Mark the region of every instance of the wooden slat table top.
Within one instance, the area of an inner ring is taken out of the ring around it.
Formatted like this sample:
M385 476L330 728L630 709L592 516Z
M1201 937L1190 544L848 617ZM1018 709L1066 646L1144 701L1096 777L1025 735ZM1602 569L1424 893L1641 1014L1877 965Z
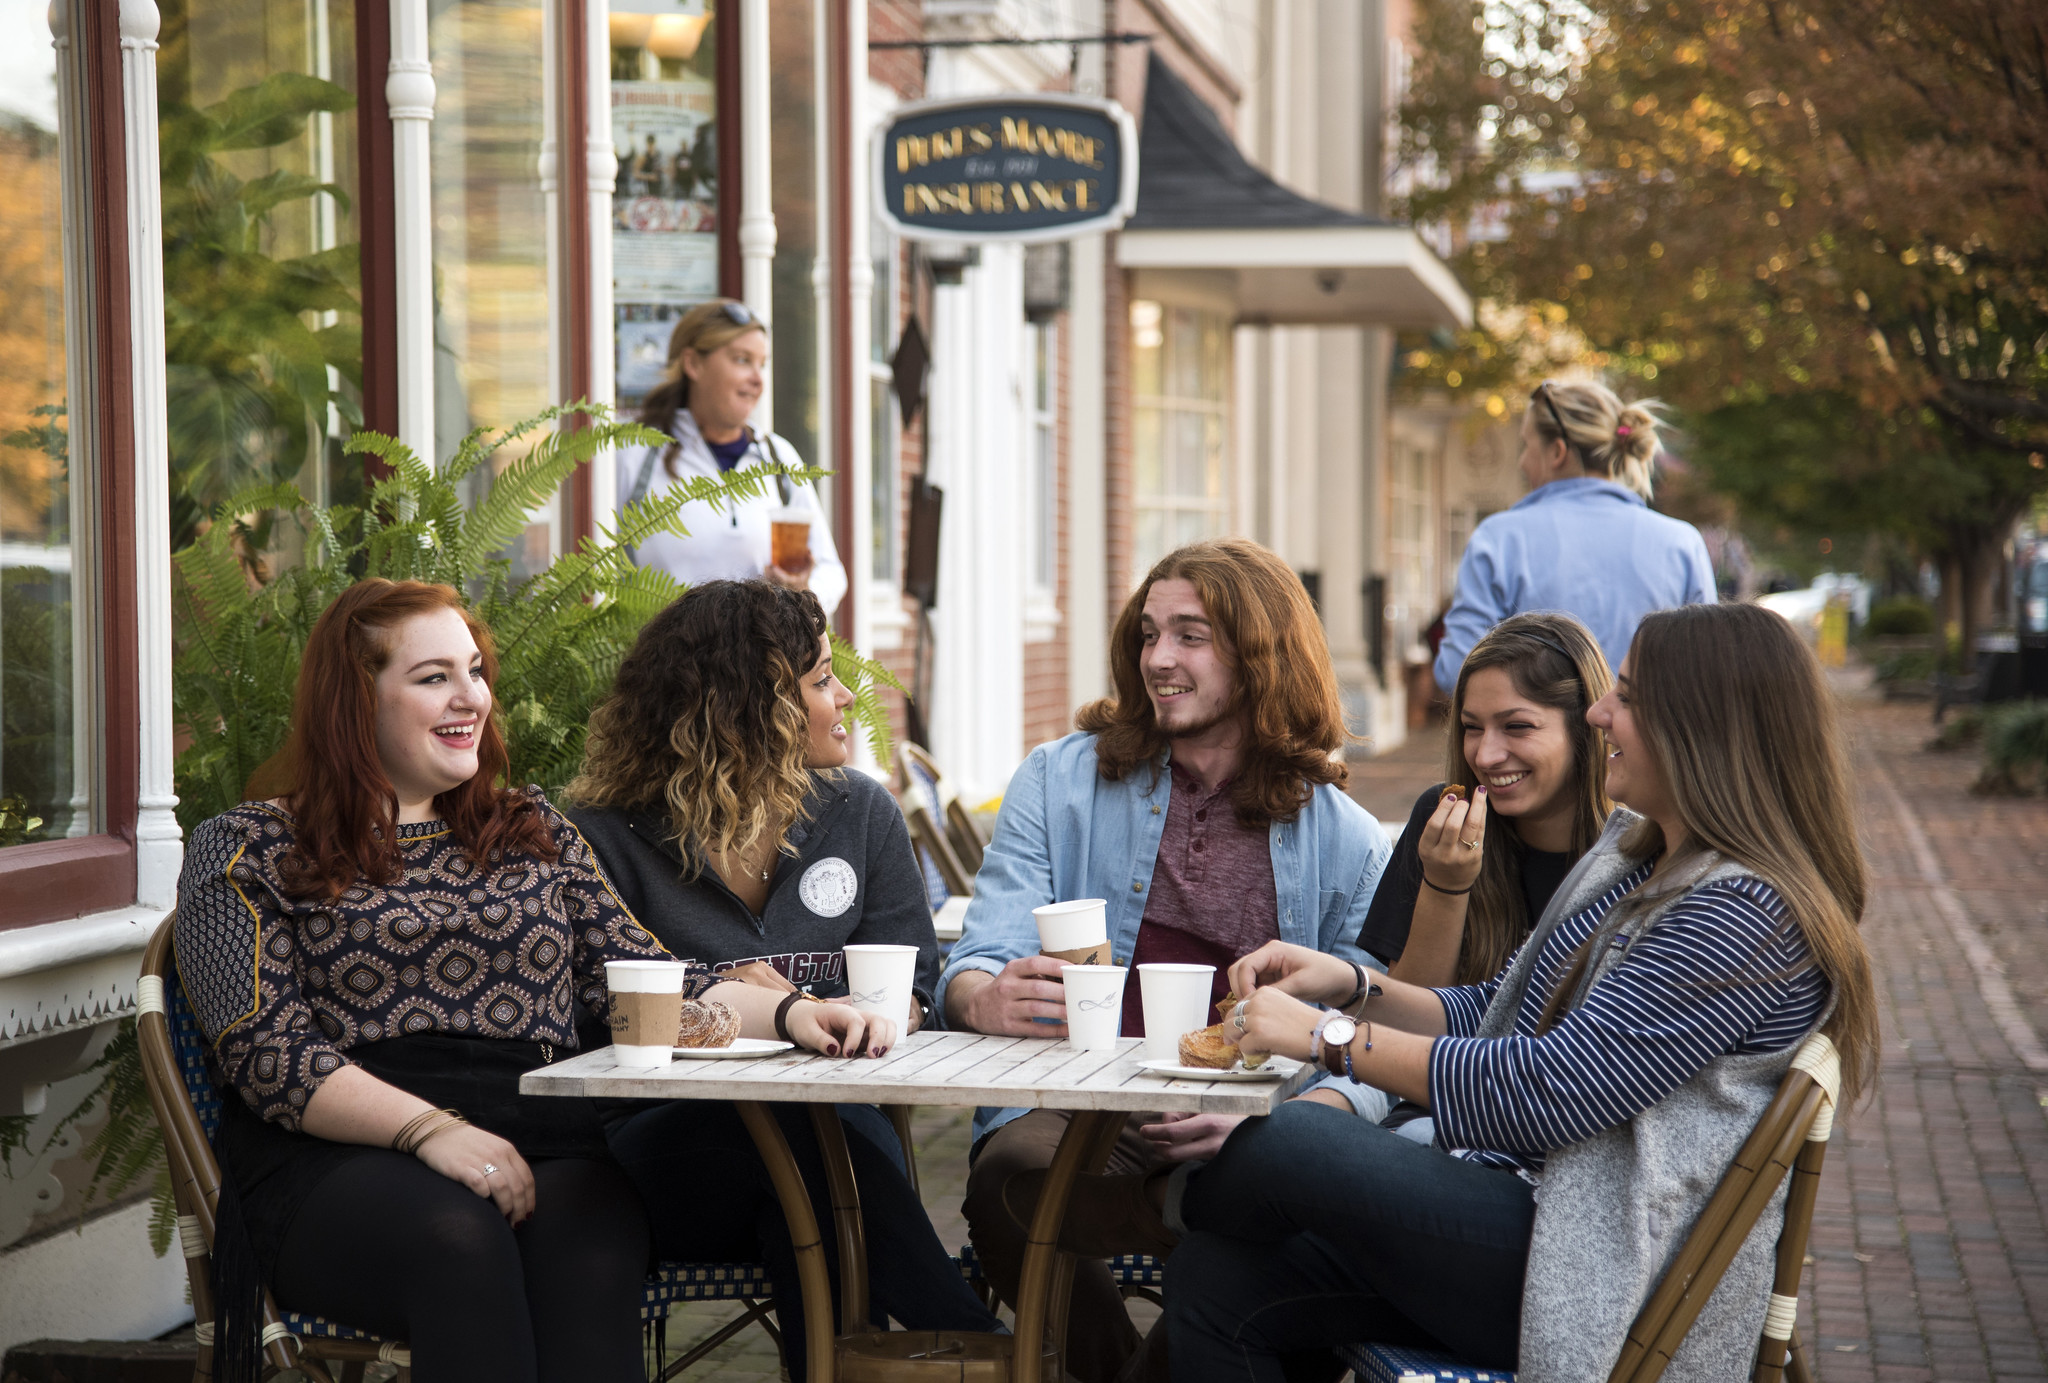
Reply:
M524 1094L637 1098L1020 1107L1266 1115L1315 1077L1309 1065L1273 1058L1288 1074L1276 1081L1248 1082L1163 1078L1140 1071L1142 1040L1122 1038L1114 1050L1075 1051L1063 1039L1003 1037L951 1032L922 1032L902 1038L884 1058L851 1060L798 1051L751 1059L679 1060L654 1071L620 1069L610 1048L597 1049L525 1074L519 1086Z

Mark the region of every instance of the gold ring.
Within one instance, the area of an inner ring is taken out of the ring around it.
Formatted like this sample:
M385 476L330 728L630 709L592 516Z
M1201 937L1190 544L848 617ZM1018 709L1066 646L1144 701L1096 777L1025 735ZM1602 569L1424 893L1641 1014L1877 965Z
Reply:
M1481 847L1481 841L1477 840L1461 840L1460 844L1469 849L1477 849Z

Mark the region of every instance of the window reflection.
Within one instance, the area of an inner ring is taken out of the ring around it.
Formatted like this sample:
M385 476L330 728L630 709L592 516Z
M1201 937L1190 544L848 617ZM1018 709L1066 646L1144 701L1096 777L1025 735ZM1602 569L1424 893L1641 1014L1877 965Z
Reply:
M621 406L635 406L662 380L672 326L689 306L718 294L718 168L716 155L715 16L709 0L613 0L609 14L612 136L618 163L611 226L616 330L616 391Z
M477 427L499 429L538 413L553 401L548 365L547 207L539 176L543 134L543 12L537 0L433 0L429 15L429 46L438 97L430 136L435 277L435 446L439 463L452 457L464 436ZM507 552L516 578L545 569L560 545L558 497L536 514ZM500 450L493 462L499 472L521 459L538 438ZM479 470L469 479L473 502L485 495L492 475Z
M58 57L44 5L10 0L0 4L0 184L7 192L0 200L0 848L89 830L81 759L74 753L74 710L81 692L73 612L74 518L68 442L64 222Z
M251 484L292 481L316 503L350 503L361 496L361 462L341 454L341 442L360 423L361 339L353 0L163 0L158 66L173 548L189 545L220 503ZM258 515L249 529L248 560L260 570L298 561L302 537Z
M1147 300L1134 300L1130 309L1134 393L1133 434L1135 565L1143 571L1177 546L1224 533L1228 520L1224 476L1224 443L1229 374L1229 323L1223 316Z

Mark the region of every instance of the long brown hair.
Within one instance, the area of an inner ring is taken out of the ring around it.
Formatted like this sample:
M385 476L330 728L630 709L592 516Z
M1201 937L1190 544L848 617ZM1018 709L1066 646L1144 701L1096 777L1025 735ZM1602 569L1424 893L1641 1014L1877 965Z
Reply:
M1595 844L1610 812L1601 740L1584 715L1612 686L1612 677L1599 644L1579 621L1558 612L1532 612L1513 616L1496 625L1466 656L1454 688L1446 737L1445 781L1475 788L1481 777L1465 756L1462 720L1469 679L1477 672L1492 667L1506 672L1520 696L1561 714L1572 750L1574 811L1569 852L1576 860ZM1509 817L1489 816L1502 829L1489 831L1479 876L1471 892L1455 983L1480 983L1498 973L1538 919L1529 916L1521 876L1526 848Z
M1169 742L1157 725L1140 666L1143 609L1152 587L1161 580L1186 579L1195 587L1222 652L1232 663L1237 684L1227 713L1242 716L1246 734L1243 761L1230 790L1237 820L1252 828L1294 819L1319 785L1346 783L1346 768L1330 756L1349 740L1321 622L1299 578L1275 553L1247 539L1227 538L1189 544L1160 559L1126 603L1111 635L1110 666L1113 695L1083 707L1076 715L1077 728L1098 734L1096 749L1102 777L1118 782L1142 764L1157 769Z
M1758 606L1719 604L1680 607L1645 616L1632 644L1627 692L1635 724L1664 777L1688 838L1662 872L1663 883L1647 885L1623 905L1644 911L1689 888L1715 855L1735 862L1776 889L1831 986L1833 1008L1824 1030L1840 1052L1846 1109L1875 1073L1879 1049L1879 1021L1869 956L1858 928L1866 900L1866 868L1858 843L1853 792L1834 703L1815 656L1783 618ZM1666 845L1660 826L1646 818L1621 841L1623 853L1638 857L1660 856ZM1554 999L1575 990L1583 959L1562 979Z
M787 850L789 829L801 819L812 780L807 762L809 730L801 679L816 666L827 620L816 594L785 589L763 581L712 581L695 584L649 621L620 665L612 692L591 719L581 770L566 792L579 805L656 812L664 816L695 872L702 868L704 852L744 850L770 831L778 831L777 848Z
M767 333L768 327L738 300L715 298L695 305L681 316L671 334L663 380L643 400L638 419L642 424L675 435L677 414L689 406L690 378L684 368L685 351L707 355L751 332ZM663 451L661 459L670 478L676 477L675 462L681 444L673 440Z
M403 863L397 836L397 797L377 751L377 677L391 658L397 628L408 620L449 608L460 614L479 648L486 684L495 686L499 666L491 634L451 586L372 578L343 590L316 622L301 659L286 763L292 786L283 793L295 818L295 839L283 869L287 890L295 896L335 896L359 882L388 883L402 877ZM480 721L477 738L479 770L470 780L434 798L435 808L472 859L482 865L498 853L522 853L552 862L559 854L547 822L533 798L501 786L510 761L493 702L493 713Z

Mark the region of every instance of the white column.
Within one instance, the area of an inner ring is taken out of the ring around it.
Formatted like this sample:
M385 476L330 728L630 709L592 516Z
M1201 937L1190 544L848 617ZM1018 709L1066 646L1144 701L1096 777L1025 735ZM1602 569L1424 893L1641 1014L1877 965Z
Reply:
M865 651L873 647L873 623L872 396L867 363L871 345L871 307L874 288L868 179L868 6L854 3L848 10L847 110L852 124L848 141L850 166L837 172L845 178L848 207L849 318L848 347L852 358L842 366L850 385L850 454L841 461L844 480L852 490L850 550L843 558L852 577L848 594L852 602L849 627L854 645Z
M813 104L815 248L811 277L814 300L814 353L818 427L814 455L806 460L819 469L835 471L840 461L834 456L834 379L831 320L831 245L832 217L831 136L833 123L831 93L831 7L835 0L813 0ZM841 478L835 475L818 484L818 491L829 519L835 508L834 488ZM850 564L854 554L842 552L842 560Z
M741 134L741 167L738 171L741 207L738 238L742 269L742 298L762 323L773 324L772 272L778 234L772 208L769 19L768 0L738 0ZM773 429L773 381L771 373L753 417L757 428ZM720 169L720 180L731 178L734 170Z
M586 187L589 233L589 380L590 398L602 404L616 401L611 206L618 168L611 123L608 0L585 0L586 96ZM600 531L612 522L617 504L616 468L607 453L590 463L590 495L594 529Z
M433 119L436 91L428 57L428 8L426 0L392 0L390 7L391 56L385 90L392 127L393 147L399 439L430 465L435 455L432 223L429 122Z
M127 206L127 236L135 481L135 548L139 705L138 816L136 829L137 903L168 908L174 903L181 858L181 832L174 815L172 714L169 694L172 663L167 400L155 55L160 19L154 0L119 0Z
M71 6L60 0L47 10L55 54L62 209L62 242L67 384L66 413L69 453L74 459L98 456L93 407L91 307L86 285L89 274L89 212L85 197L84 155L88 125L79 94L77 58L70 42ZM91 575L99 566L95 467L79 464L71 470L68 488L72 649L73 769L72 818L66 835L74 838L93 834L98 827L91 807L100 751L99 718L95 710L100 684L97 607Z

